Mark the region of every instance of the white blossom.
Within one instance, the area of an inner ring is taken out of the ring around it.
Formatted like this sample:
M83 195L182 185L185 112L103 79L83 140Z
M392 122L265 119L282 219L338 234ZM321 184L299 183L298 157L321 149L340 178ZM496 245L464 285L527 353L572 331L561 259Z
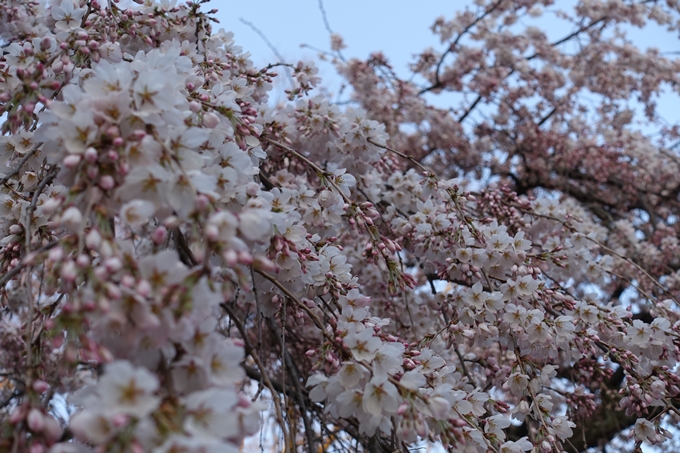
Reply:
M140 418L146 416L158 407L160 400L155 394L159 386L158 380L156 376L144 368L136 368L127 361L116 361L106 366L104 374L98 384L97 391L105 408L113 413L121 413Z

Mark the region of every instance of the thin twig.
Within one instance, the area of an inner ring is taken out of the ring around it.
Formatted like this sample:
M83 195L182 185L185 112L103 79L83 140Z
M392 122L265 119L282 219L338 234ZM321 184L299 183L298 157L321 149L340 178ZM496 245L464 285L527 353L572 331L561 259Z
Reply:
M305 434L307 442L306 446L308 453L314 453L316 450L313 429L307 413L307 409L300 382L300 376L299 371L289 352L285 349L285 333L279 330L274 319L270 316L267 321L273 335L277 340L282 351L283 361L286 367L284 370L284 378L286 368L292 375L292 381L297 398L299 409L305 429ZM284 379L283 385L285 389L286 384Z
M346 203L352 204L352 200L347 197L331 178L326 177L327 172L326 172L313 162L299 152L288 146L262 135L260 138L292 154L296 157L302 160L307 164L314 170L316 171L319 176L323 178L330 183L330 185L334 187L341 196Z
M260 371L265 384L269 389L273 399L275 408L276 416L280 426L283 432L285 445L285 451L289 451L289 446L294 444L289 438L289 434L284 420L280 398L278 393L275 389L264 365L248 338L246 330L242 322L236 315L226 302L220 305L229 316L236 326L244 342L246 351L253 359L256 363Z
M53 181L57 174L57 168L54 167L49 170L47 174L39 184L33 194L31 203L26 213L26 218L24 227L25 231L25 249L26 253L30 253L31 227L33 214L37 206L37 203L40 195L44 190L47 185Z
M318 0L318 6L321 13L323 22L326 29L328 33L332 36L334 33L330 25L324 5L323 0ZM336 52L338 56L342 61L346 61L339 48Z
M274 54L276 56L280 63L286 64L285 60L278 50L271 42L263 32L251 22L248 21L243 18L239 18L239 21L247 26L260 36L260 37ZM289 79L291 86L295 86L290 70L287 65L285 70L288 79Z
M24 156L19 162L15 168L7 175L0 179L0 185L4 185L12 178L18 174L23 166L38 150L43 143L41 142L35 144Z
M23 270L27 266L30 264L23 260L20 264L13 268L4 275L0 280L0 289L2 289L6 283ZM56 240L47 244L34 252L34 253L38 254L49 250L59 244L60 240Z

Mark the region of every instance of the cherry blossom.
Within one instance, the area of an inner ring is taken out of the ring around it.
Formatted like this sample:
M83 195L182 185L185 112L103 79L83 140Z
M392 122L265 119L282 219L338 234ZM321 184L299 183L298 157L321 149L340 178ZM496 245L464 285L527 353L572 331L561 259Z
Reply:
M322 55L348 84L343 103L326 96L315 61L280 62L257 68L229 31L219 30L207 2L101 2L93 0L7 1L0 4L0 108L3 114L0 141L0 266L2 282L0 329L0 450L40 452L134 451L240 451L246 438L272 426L266 439L282 452L327 450L406 451L429 441L454 452L556 452L648 443L669 451L680 389L678 191L677 126L661 120L655 100L678 87L678 59L653 49L642 50L626 37L627 29L653 23L677 33L678 11L671 3L582 1L555 14L573 31L562 37L540 28L542 13L565 7L549 1L480 0L431 26L442 46L415 55L405 80L381 52L362 60L345 58L341 35L331 35L331 51ZM291 71L285 100L276 104L270 93L285 70ZM614 428L594 431L605 417Z

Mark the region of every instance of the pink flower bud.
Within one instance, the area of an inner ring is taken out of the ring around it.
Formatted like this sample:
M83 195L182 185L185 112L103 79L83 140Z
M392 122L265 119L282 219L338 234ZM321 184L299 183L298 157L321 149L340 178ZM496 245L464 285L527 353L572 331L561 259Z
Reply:
M97 250L101 243L102 239L101 235L98 230L93 228L89 232L86 236L85 241L87 247L91 250Z
M205 234L206 238L210 241L216 241L219 237L219 230L217 226L212 224L210 224L206 226L205 230Z
M226 250L228 251L224 252L223 257L228 266L233 267L237 265L238 263L238 255L236 251L232 250Z
M129 416L126 414L117 414L113 416L112 423L117 427L121 427L126 425L129 421Z
M96 304L96 307L103 313L108 313L110 309L110 305L109 301L103 298L99 300L98 300Z
M135 279L132 275L126 274L121 277L121 285L128 288L132 288L135 283Z
M201 194L199 194L196 198L196 208L199 210L204 210L210 206L210 198L205 195Z
M99 185L103 190L112 190L115 185L115 181L112 176L108 175L105 175L100 178Z
M76 264L78 268L83 269L84 269L90 266L91 264L90 258L86 255L84 254L80 254L76 259Z
M42 211L43 212L48 215L53 213L61 204L61 200L58 198L50 198L41 205L40 207Z
M154 243L154 244L158 245L162 244L165 240L167 236L167 230L164 226L160 226L154 230L151 235L151 238Z
M137 286L136 290L139 295L145 298L149 296L151 293L152 288L151 287L150 283L146 280L140 280Z
M168 228L174 228L178 227L180 223L179 219L175 216L170 216L163 220L163 225Z
M220 121L219 117L215 114L211 112L205 112L203 115L203 124L205 127L212 128L216 127L220 122Z
M54 262L58 262L62 260L64 256L64 251L62 247L58 246L50 250L48 254L48 261Z
M72 169L77 167L81 160L81 156L79 155L72 154L67 156L63 159L63 165L68 168Z
M74 262L70 260L63 264L61 271L61 276L63 280L71 282L75 281L78 275L78 271Z
M121 260L117 257L113 257L108 259L103 263L106 268L110 273L114 273L119 272L122 268L123 264Z
M85 151L84 155L86 160L91 163L95 163L97 161L98 157L98 153L96 149L92 147L88 147Z
M50 37L44 37L41 41L40 46L42 51L45 51L49 50L53 41L52 40Z
M48 383L42 380L37 380L33 382L32 386L33 390L37 392L38 393L43 393L47 391L50 387Z
M244 395L239 393L238 398L237 406L243 408L249 408L252 404L252 403L249 398Z
M122 295L120 289L115 284L111 283L107 283L106 287L106 291L107 295L110 299L116 300L120 299Z
M54 63L53 62L52 68L55 74L59 74L63 72L64 68L64 64L62 61L58 60Z
M242 264L249 265L253 263L253 258L251 254L246 251L242 251L238 252L238 260L240 264Z
M246 194L250 196L256 196L260 189L260 185L256 183L253 182L246 185Z
M419 418L415 420L415 427L416 431L421 438L425 438L427 436L428 432L428 428L427 426L421 418Z
M135 440L136 441L133 441L130 448L130 452L133 453L144 453L144 450L142 446Z
M272 261L267 258L263 256L257 256L253 258L252 264L256 269L261 270L268 271L272 271L276 270L276 265Z
M27 424L29 428L32 431L37 433L42 431L45 427L45 423L43 415L41 411L33 407L29 412L27 418Z
M25 418L26 414L27 407L25 404L15 408L10 414L9 421L10 424L16 424L20 422Z

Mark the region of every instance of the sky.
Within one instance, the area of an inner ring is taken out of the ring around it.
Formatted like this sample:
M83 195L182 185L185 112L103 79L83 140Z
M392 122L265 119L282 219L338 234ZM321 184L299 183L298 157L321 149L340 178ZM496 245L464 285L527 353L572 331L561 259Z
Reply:
M412 0L324 0L323 5L329 25L333 31L342 34L348 47L343 53L350 57L365 57L374 51L382 50L389 56L397 68L405 68L412 55L427 47L440 44L429 28L438 15L454 16L456 9L445 5L464 4L468 1L443 2L435 0L419 0L417 8ZM234 32L236 42L252 53L254 63L259 66L276 59L274 54L252 28L239 20L243 19L250 22L265 34L268 39L287 60L294 61L301 59L316 59L318 52L299 47L304 44L325 50L329 50L329 35L324 23L318 0L261 0L233 2L212 2L219 10L217 16L225 29Z

